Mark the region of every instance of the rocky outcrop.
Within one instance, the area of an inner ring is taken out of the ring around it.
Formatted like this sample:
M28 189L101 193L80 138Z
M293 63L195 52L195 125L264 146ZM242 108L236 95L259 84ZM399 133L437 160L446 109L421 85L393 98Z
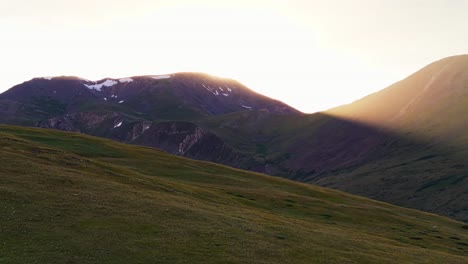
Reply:
M192 147L202 140L204 136L208 134L207 131L197 127L194 132L193 134L187 135L183 141L179 144L179 147L178 154L183 155L189 152Z
M130 143L150 146L162 149L172 154L203 160L228 164L232 166L239 166L241 158L241 156L230 147L219 137L208 130L189 122L163 122L159 123L154 123L149 127L138 137Z
M105 125L110 120L120 119L124 116L118 113L112 112L78 112L80 113L67 114L67 115L55 117L48 119L40 121L37 126L45 128L50 128L67 131L87 133L96 134L91 132L99 127Z
M38 123L38 127L58 129L66 131L77 132L108 138L122 142L147 146L158 148L172 154L178 155L201 160L216 162L233 166L239 167L243 159L241 155L237 153L220 138L215 134L207 129L202 128L190 122L154 122L132 118L120 113L112 112L80 112L44 120Z
M53 118L41 121L38 123L38 127L47 128L51 128L65 131L76 132L80 132L80 130L74 126L73 122L69 118L63 117L55 117L57 118Z

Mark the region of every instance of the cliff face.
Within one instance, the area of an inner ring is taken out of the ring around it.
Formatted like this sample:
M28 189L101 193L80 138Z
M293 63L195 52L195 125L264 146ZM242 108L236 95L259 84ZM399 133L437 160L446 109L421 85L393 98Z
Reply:
M154 123L145 130L141 135L131 142L132 143L160 148L170 153L183 156L186 156L198 159L205 159L211 161L222 161L229 158L232 154L232 150L219 137L207 130L189 122L164 122L160 123Z
M154 122L143 120L137 120L133 118L122 114L111 112L104 112L100 113L92 112L79 112L81 113L70 114L45 120L38 123L38 127L58 129L66 131L86 133L92 135L110 138L122 142L159 148L169 153L201 160L204 160L226 164L233 166L240 166L243 156L237 153L220 138L208 130L200 127L193 123L176 121L170 122Z

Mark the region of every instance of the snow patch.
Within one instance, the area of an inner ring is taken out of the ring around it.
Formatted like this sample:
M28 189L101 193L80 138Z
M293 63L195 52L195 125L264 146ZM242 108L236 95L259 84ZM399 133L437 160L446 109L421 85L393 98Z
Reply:
M90 89L95 89L93 90L101 91L101 90L103 86L108 87L110 87L118 83L117 81L111 80L107 80L100 84L89 85L85 84L84 85Z
M143 124L143 129L142 133L143 133L148 129L150 128L151 124Z
M162 79L167 79L171 78L171 75L154 75L156 76L152 76L150 77L157 80Z
M230 93L231 91L232 93L232 89L227 86L226 87Z
M111 98L117 98L117 95L111 95Z
M241 105L241 107L248 109L252 109L252 107L244 105Z
M128 83L133 82L133 79L131 78L123 78L118 80L120 81L118 82L123 83Z
M123 122L121 121L115 125L114 124L114 128L120 127L121 126Z
M211 92L212 90L212 88L208 86L207 86L204 84L202 85L206 90Z
M222 87L220 87L218 88L222 91L224 91Z
M41 79L50 80L51 80L55 77L49 76L45 77L41 77Z
M124 100L122 100L118 102L120 104L124 102Z
M225 93L222 94L227 97L229 96L229 94Z
M105 101L107 101L107 98L104 98Z

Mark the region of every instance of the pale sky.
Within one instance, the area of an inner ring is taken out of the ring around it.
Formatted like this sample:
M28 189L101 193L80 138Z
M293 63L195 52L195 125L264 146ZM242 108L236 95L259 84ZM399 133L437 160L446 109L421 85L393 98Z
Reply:
M302 111L311 113L354 101L368 94L382 89L436 60L449 56L468 53L468 0L286 0L282 1L264 0L100 0L0 0L0 92L34 77L72 75L94 80L110 77L116 78L138 75L163 74L184 71L204 72L219 76L237 79L255 91L285 102Z

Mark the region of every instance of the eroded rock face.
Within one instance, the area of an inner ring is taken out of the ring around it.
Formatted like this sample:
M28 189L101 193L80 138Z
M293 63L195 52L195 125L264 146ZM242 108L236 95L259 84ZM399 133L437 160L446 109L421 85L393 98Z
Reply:
M194 132L195 133L187 135L183 141L179 144L179 147L178 154L183 155L187 153L191 148L193 146L199 142L207 133L207 131L197 127Z
M134 124L131 130L131 137L130 141L134 141L135 140L139 137L147 130L153 125L153 122L147 121L142 121Z
M38 126L40 127L47 128L52 128L65 131L76 132L80 132L79 129L75 128L71 120L70 120L65 117L56 117L58 118L53 118L45 120L39 122Z
M221 163L225 163L235 165L239 155L235 155L232 149L221 139L212 133L206 130L197 127L194 132L186 137L179 145L179 155L181 155L199 159L205 159L210 157L209 161L213 161Z
M240 155L236 154L223 140L211 132L192 123L188 122L163 122L161 123L154 123L146 129L144 133L132 142L132 143L160 148L170 153L182 156L203 160L218 162L235 166L238 164Z
M79 132L86 133L90 130L96 129L101 126L107 121L120 118L123 116L117 113L111 112L104 112L100 113L94 112L78 112L80 113L69 114L48 119L40 121L37 126L40 127L57 129L67 131Z
M70 114L41 121L38 125L40 127L57 129L67 131L84 133L113 139L121 142L148 146L158 148L172 154L203 160L221 163L233 166L239 166L242 160L241 155L238 154L219 137L213 133L190 122L154 122L143 120L137 120L119 113L111 112L79 112L81 113Z

